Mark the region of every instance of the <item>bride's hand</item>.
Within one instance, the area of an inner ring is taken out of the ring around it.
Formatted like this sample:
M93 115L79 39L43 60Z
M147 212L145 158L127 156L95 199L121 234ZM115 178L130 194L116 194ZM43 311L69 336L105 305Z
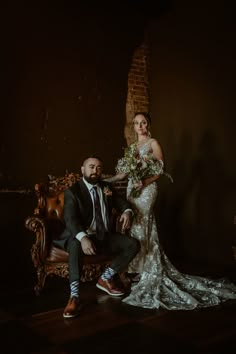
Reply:
M143 183L140 179L140 181L134 183L134 188L137 190L141 190L143 187Z

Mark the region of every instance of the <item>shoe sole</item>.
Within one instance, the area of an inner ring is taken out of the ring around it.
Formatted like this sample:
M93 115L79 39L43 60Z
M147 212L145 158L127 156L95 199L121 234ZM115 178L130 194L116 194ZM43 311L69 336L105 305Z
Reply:
M74 318L78 316L79 316L80 313L73 315L67 315L63 314L63 318Z
M77 314L73 315L65 315L63 312L63 317L66 318L72 318L76 317L80 315L79 311Z
M98 288L101 290L105 291L107 293L112 296L122 296L125 294L123 293L116 294L109 292L109 290L97 283L96 286Z
M77 313L73 315L67 315L63 313L63 318L74 318L80 315L81 310L82 306L80 304L80 306Z

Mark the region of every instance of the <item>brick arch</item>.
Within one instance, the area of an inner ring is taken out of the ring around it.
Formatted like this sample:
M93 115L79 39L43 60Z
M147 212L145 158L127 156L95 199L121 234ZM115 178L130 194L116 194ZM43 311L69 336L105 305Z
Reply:
M149 63L150 57L148 41L146 37L143 42L134 52L133 58L128 76L128 88L126 104L126 122L124 130L125 138L128 146L135 140L135 137L132 126L132 120L135 112L140 111L150 111L150 90L149 71L150 67Z

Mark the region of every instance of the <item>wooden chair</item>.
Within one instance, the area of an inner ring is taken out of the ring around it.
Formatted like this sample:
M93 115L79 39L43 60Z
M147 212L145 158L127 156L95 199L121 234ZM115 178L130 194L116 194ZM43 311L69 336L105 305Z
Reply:
M37 183L35 186L35 191L37 198L37 206L34 211L33 215L26 218L25 223L26 228L30 230L34 233L35 237L31 250L32 261L37 273L37 282L34 288L36 295L39 295L45 284L46 276L56 276L68 278L68 253L65 251L54 246L52 242L64 228L63 220L64 190L68 188L81 178L79 175L74 173L68 173L61 177L48 176L46 183ZM99 277L103 270L111 262L111 256L105 255L85 256L83 269L81 277L81 282L91 281ZM126 184L120 181L115 187L119 193L126 194ZM117 215L114 210L114 222L117 223Z

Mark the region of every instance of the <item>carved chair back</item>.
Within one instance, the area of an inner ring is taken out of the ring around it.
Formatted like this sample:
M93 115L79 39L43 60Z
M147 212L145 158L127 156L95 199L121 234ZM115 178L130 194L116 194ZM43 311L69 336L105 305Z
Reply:
M37 183L35 186L35 191L37 198L37 205L32 216L26 218L25 222L25 226L35 234L35 240L31 249L31 257L37 273L37 283L35 287L35 291L38 296L44 286L45 280L48 275L56 275L62 277L68 277L68 253L61 249L55 247L52 242L64 229L63 213L64 201L64 191L71 186L81 178L80 174L68 173L61 177L56 177L49 175L46 183ZM81 277L81 281L88 281L92 280L98 276L104 268L110 261L109 257L102 255L96 256L85 256L83 273ZM125 184L119 183L116 187L119 192L125 194L126 188ZM116 213L114 217L116 220ZM104 175L106 178L108 175Z

